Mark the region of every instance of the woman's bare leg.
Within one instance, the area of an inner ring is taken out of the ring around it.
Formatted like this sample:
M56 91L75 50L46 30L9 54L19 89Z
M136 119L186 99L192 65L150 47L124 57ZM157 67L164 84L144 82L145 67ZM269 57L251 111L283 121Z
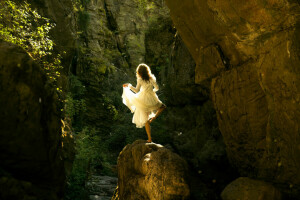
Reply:
M151 129L149 121L147 121L145 125L145 127L148 138L147 142L152 142L151 137Z
M154 120L161 114L166 107L167 106L163 104L156 113L154 117L149 120L149 123L152 123L153 121Z

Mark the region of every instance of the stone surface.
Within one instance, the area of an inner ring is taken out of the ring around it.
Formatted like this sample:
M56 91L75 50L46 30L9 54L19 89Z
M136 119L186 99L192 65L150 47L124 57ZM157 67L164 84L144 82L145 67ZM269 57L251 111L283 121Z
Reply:
M228 185L223 191L221 195L222 200L235 200L239 199L256 200L278 200L282 199L281 194L275 187L270 184L263 181L255 180L245 177L240 177Z
M153 143L144 143L146 141L138 140L131 144L127 145L120 154L118 160L118 191L120 199L140 199L159 200L166 199L164 200L181 199L188 199L190 192L186 181L187 171L187 164L181 157L160 145Z
M47 84L47 79L39 65L34 62L25 51L15 46L4 42L0 42L0 114L1 122L0 129L0 177L0 199L21 199L18 197L28 195L34 199L57 199L62 198L66 175L65 166L70 166L72 155L68 155L68 151L63 150L72 142L67 142L65 148L63 145L61 126L61 117L58 98L51 85ZM68 157L70 162L64 158Z
M130 0L106 0L105 2L107 6L107 10L110 10L111 16L115 21L116 27L116 32L117 30L116 36L118 39L119 45L128 56L127 60L129 65L135 67L140 63L144 62L145 50L145 30L147 27L147 20L142 10L144 8L139 8L139 4L138 1Z
M97 176L93 175L86 181L85 188L86 188L89 195L90 200L110 200L112 197L115 190L116 190L117 184L118 179L116 177L102 176Z
M193 0L189 1L167 0L167 4L170 9L171 16L178 31L188 48L196 63L195 82L200 84L204 81L213 79L211 87L211 94L217 114L220 129L225 141L228 157L232 165L236 167L242 175L256 177L267 180L280 185L280 189L291 194L298 195L300 187L300 174L299 170L300 165L299 132L300 109L299 102L300 86L299 63L299 16L300 10L298 1L268 1L258 0L245 2L225 0L215 1L208 0L198 1Z

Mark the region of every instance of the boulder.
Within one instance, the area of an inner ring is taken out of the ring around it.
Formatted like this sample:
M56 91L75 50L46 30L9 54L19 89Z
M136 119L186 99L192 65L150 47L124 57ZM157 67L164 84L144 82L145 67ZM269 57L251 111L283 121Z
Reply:
M246 177L240 177L229 184L223 191L221 195L222 200L235 200L239 199L241 200L245 199L250 200L280 200L281 198L281 193L272 185L263 181L256 180Z
M182 158L161 145L153 143L146 143L146 141L140 140L135 141L135 142L124 147L118 158L118 180L119 196L120 200L136 200L140 199L149 200L163 200L188 199L190 194L189 187L186 180L187 176L187 165L183 158Z
M300 58L299 53L300 41L298 36L300 31L299 20L300 6L298 1L277 0L273 1L256 0L244 2L227 0L212 0L192 1L166 0L166 4L170 9L171 16L178 31L189 50L196 63L195 74L195 81L198 85L207 80L212 81L211 88L211 95L217 114L219 128L224 138L228 157L232 165L237 168L241 175L267 180L280 185L280 189L297 196L300 190L300 150L299 145L300 139L299 134L300 108L299 104L300 98L300 75L299 70Z

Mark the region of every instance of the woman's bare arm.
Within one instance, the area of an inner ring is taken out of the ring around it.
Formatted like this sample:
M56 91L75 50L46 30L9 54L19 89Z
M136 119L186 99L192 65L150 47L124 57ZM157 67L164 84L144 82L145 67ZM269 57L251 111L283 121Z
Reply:
M138 86L134 87L130 84L128 85L130 89L136 93L138 93L140 89L141 85L138 79L137 81L137 85Z

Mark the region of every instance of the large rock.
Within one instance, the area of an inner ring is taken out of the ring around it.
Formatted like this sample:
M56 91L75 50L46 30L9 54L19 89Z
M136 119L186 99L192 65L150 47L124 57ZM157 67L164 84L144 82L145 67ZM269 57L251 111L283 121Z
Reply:
M281 198L281 194L275 187L270 184L263 181L255 180L245 177L241 177L237 179L236 179L225 188L222 193L221 196L223 200L235 200L239 199L256 200L262 199L260 200L280 200Z
M127 145L120 154L118 160L118 180L119 196L120 200L136 200L140 199L159 200L163 200L188 199L189 195L189 187L186 182L187 170L187 164L181 157L160 145L152 143L145 143L145 141L138 140L131 144Z
M56 93L47 82L46 77L39 65L37 65L25 51L15 46L4 42L0 42L0 120L0 161L0 199L21 199L25 198L36 199L49 199L53 200L62 198L66 175L64 159L67 151L63 151L63 145L61 127L62 127L60 110L58 106L59 102Z
M206 80L212 79L211 94L218 117L219 126L224 138L229 159L242 175L250 176L268 180L281 185L281 189L296 194L300 187L300 163L299 132L300 108L299 103L300 99L299 46L299 1L267 1L259 0L244 2L238 1L220 0L214 1L210 0L194 1L167 0L166 2L171 11L171 15L176 27L196 62L195 82L199 84Z

